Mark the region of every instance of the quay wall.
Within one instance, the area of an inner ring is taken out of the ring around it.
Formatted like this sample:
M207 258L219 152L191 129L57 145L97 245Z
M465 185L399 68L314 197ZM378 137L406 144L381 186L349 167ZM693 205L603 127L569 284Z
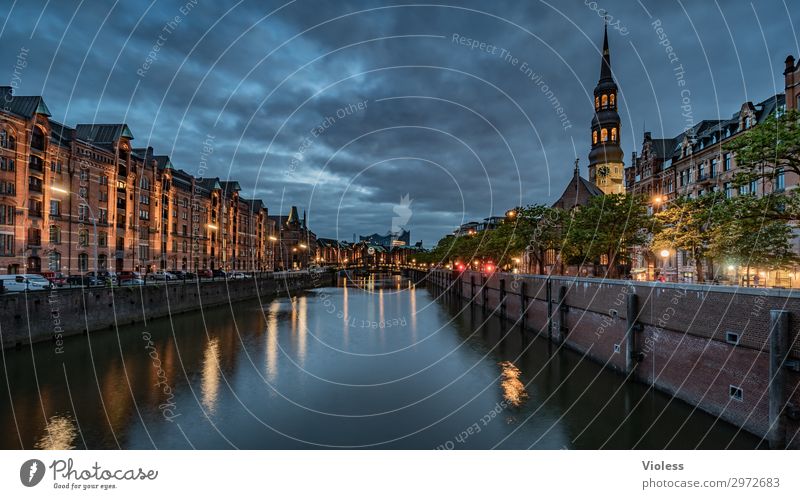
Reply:
M698 408L768 440L772 448L800 448L800 344L797 339L800 328L800 293L786 289L743 288L711 285L663 283L497 273L489 275L470 271L461 273L444 270L427 272L411 270L411 277L426 282L435 293L454 295L560 345L577 351L610 369L669 394Z
M107 329L142 321L260 297L270 299L277 295L314 287L329 286L335 282L335 273L287 273L283 275L269 275L263 278L221 281L208 280L151 284L140 286L55 288L51 290L26 293L0 294L0 334L3 349L43 341L55 341L57 349L64 337Z

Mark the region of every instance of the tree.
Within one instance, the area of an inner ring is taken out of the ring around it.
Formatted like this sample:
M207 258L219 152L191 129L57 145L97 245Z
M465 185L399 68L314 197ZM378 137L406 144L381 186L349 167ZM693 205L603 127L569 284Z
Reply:
M646 243L649 237L648 230L650 223L644 198L638 195L624 194L612 194L591 198L587 206L573 209L573 220L567 235L568 249L576 252L586 260L596 261L605 256L608 266L607 273L608 277L619 277L618 264L626 258L628 249Z
M531 259L536 265L538 274L545 274L544 269L547 251L559 249L564 240L563 223L569 218L567 212L558 208L554 208L544 205L530 205L517 211L517 222L520 235L520 240L514 249L520 251L526 251Z
M658 223L657 229L651 243L651 247L656 251L664 249L672 249L688 251L695 264L695 271L699 282L703 282L705 277L704 266L704 259L708 256L713 256L708 252L716 234L715 228L720 225L720 216L722 200L712 194L693 199L682 197L673 200L664 210L657 212L655 216Z
M762 122L728 143L726 149L734 153L737 165L742 170L737 176L736 180L737 184L742 185L754 180L765 179L775 181L779 175L792 172L800 176L800 114L797 110L791 109L782 114L774 113L770 115Z
M729 199L724 204L724 209L719 211L718 223L714 230L709 252L717 256L738 263L746 268L746 275L750 276L750 267L774 269L788 266L798 262L798 256L794 253L791 242L793 235L791 226L782 220L776 220L770 216L773 200L768 197L757 198L756 196L748 195Z

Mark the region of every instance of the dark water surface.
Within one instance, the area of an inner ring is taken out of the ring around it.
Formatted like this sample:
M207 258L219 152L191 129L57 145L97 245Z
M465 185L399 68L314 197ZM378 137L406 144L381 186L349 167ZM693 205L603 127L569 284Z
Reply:
M445 299L398 276L373 277L264 303L249 301L192 313L67 339L60 355L50 343L4 352L0 392L0 448L323 448L328 447L445 448L758 448L759 439L643 385L630 382L575 353L558 348L495 318Z

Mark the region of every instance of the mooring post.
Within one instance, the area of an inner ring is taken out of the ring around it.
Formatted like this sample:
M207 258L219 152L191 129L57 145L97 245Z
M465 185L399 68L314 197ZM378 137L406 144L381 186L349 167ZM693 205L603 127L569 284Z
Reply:
M559 322L557 330L557 340L560 345L565 341L567 334L567 320L568 308L566 301L567 287L563 285L559 287L558 297L559 313Z
M488 276L482 276L482 286L481 290L482 302L482 311L485 313L487 309L488 287Z
M626 374L630 374L635 369L638 359L638 354L635 349L636 343L636 334L639 328L637 320L638 314L638 295L631 291L627 296L626 322L625 345L625 370Z
M527 285L526 281L522 280L520 284L520 324L522 329L525 330L527 326L526 322L527 318Z
M782 449L786 447L786 432L783 415L786 403L785 394L785 372L784 365L788 354L789 336L789 312L785 310L770 310L770 359L769 408L769 433L768 437L770 448L775 449Z
M506 319L506 302L505 304L506 294L505 279L499 279L500 310L500 314L501 318Z
M545 282L546 299L547 309L547 336L552 342L553 336L553 330L552 317L553 313L552 306L552 283L550 278L548 277Z

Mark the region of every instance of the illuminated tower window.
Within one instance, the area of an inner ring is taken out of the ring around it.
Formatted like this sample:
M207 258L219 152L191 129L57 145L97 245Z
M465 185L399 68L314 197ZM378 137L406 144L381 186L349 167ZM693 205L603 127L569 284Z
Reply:
M602 97L602 105L603 107L607 107L608 103L608 96L604 94Z
M606 128L603 128L601 131L601 142L607 142L608 138L608 133Z
M600 98L596 96L595 99L595 109L598 110L600 106L599 99Z
M610 105L613 107L615 104L615 94L611 93L613 94L610 94Z
M596 129L592 134L593 140L593 144L597 144L598 139L598 135Z
M617 140L617 130L615 127L611 129L611 140L612 142L616 142Z

